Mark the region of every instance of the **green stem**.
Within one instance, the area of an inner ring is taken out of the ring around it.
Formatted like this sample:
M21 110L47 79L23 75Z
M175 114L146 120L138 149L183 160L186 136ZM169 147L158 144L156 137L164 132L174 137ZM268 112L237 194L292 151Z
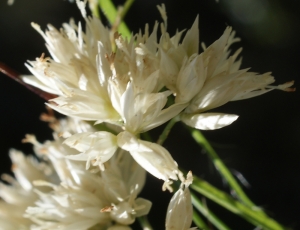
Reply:
M125 5L124 3L123 8L121 14L121 19L123 20L128 11L135 0L126 0Z
M230 228L224 223L213 213L206 207L196 195L191 192L192 202L195 208L200 212L215 226L219 229L222 230L230 230ZM204 229L209 229L207 228L201 228ZM197 226L199 227L198 224Z
M111 0L98 0L99 5L101 9L104 13L111 25L115 25L116 21L118 16L124 17L126 12L127 12L131 4L125 3L126 7L125 12L120 15L119 16L116 8L112 2ZM131 34L127 26L124 22L121 22L119 26L118 25L118 30L122 35L124 37L130 38L131 36ZM125 9L125 6L124 7Z
M234 177L226 166L222 161L210 144L207 140L199 130L191 129L191 134L195 141L205 149L209 157L210 157L214 164L217 169L224 178L225 178L229 185L235 192L239 200L249 207L256 207L256 205L249 199L240 186ZM260 213L264 215L264 211L260 211L262 212Z
M285 228L275 221L266 215L262 215L258 210L254 210L250 208L244 204L234 199L229 195L222 191L221 191L203 180L194 176L193 184L189 186L195 191L210 199L220 205L237 215L240 216L256 226L259 226L267 230L284 230Z
M203 230L207 230L209 229L208 227L204 221L199 214L195 211L193 211L193 221L199 229Z
M179 116L175 116L177 117L172 118L167 124L163 131L159 137L158 141L157 139L157 144L163 145L164 142L167 138L173 126L180 120Z
M142 216L137 218L143 230L153 230L152 226L151 225L148 220L147 216Z

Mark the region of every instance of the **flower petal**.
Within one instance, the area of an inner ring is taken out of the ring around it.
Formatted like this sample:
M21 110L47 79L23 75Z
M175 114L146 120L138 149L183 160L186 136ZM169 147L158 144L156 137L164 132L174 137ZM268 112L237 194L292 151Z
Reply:
M138 139L130 133L126 131L124 131L117 136L118 140L118 145L122 148L130 152L130 153L137 163L141 165L143 168L156 177L165 181L169 181L170 179L177 180L177 174L179 173L177 163L173 159L170 154L166 149L159 145L151 142L143 141Z
M108 132L102 131L100 132L92 132L82 133L76 134L66 139L64 143L82 152L81 154L68 156L69 159L77 160L82 161L87 161L86 168L88 169L91 162L93 166L99 166L103 171L104 169L103 163L109 160L113 155L118 147L116 141L116 136Z
M169 204L167 212L166 223L166 230L178 230L189 229L191 225L192 221L193 207L191 201L191 197L190 192L188 187L184 188L186 189L181 189L181 188L174 194Z
M138 198L135 200L135 204L136 216L137 217L143 216L148 214L152 206L152 202L148 200L142 198Z
M181 120L187 125L198 129L205 130L212 130L221 128L229 125L235 121L238 117L237 115L232 114L212 113L203 113L201 114L182 114L181 116Z

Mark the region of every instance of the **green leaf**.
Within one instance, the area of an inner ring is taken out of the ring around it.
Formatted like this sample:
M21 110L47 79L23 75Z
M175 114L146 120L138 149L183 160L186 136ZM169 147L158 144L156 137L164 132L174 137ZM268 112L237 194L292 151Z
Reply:
M194 206L198 211L202 213L202 215L206 217L211 223L219 229L222 230L230 230L230 228L225 224L213 213L206 207L196 195L191 192L192 202ZM207 228L201 227L203 228L201 229L209 229ZM199 227L201 226L196 225Z

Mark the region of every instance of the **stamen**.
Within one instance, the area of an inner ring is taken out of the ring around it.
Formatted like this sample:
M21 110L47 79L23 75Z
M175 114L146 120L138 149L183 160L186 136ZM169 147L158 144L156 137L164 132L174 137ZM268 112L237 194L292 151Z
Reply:
M276 86L269 86L271 85L266 86L266 88L273 89L277 89L282 90L288 92L295 92L296 90L296 88L290 88L294 83L294 81L291 81L287 82L283 84Z
M102 213L111 212L114 208L114 207L112 204L111 206L107 206L101 209L100 212Z
M165 181L163 185L162 190L164 191L168 190L171 194L173 191L173 189L171 185L173 182L169 180L170 181Z
M21 140L22 143L30 143L36 146L40 145L40 144L37 140L35 136L35 135L30 134L26 134L24 139Z

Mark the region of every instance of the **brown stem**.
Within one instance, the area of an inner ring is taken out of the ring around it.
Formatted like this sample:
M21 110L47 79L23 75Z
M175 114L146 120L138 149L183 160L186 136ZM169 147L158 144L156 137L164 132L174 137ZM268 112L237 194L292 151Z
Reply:
M43 91L37 88L27 84L21 80L20 75L19 73L18 73L14 70L5 64L1 62L0 63L0 72L1 72L7 76L11 78L20 84L24 86L28 89L36 94L47 101L56 97L57 96Z

